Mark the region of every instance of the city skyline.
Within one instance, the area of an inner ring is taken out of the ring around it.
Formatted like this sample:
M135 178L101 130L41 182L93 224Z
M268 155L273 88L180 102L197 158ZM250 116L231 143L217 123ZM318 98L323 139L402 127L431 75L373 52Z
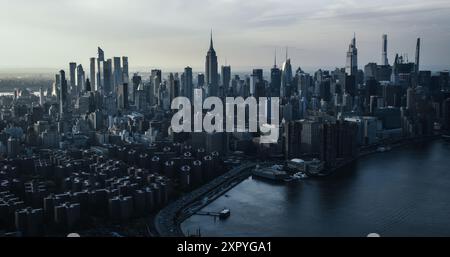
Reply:
M289 57L294 68L300 67L308 71L321 68L345 67L345 48L355 32L358 40L358 69L370 62L381 63L380 52L383 33L389 36L388 60L393 61L396 53L405 53L413 60L415 48L414 40L419 37L423 39L421 65L422 69L437 70L448 69L449 64L446 58L450 53L447 46L450 39L447 17L450 11L450 4L444 1L428 1L424 3L416 1L402 1L394 7L384 8L387 3L370 4L366 1L356 3L352 1L320 1L323 7L308 1L299 4L294 1L286 1L276 4L272 1L239 3L235 1L218 1L213 5L198 1L188 5L178 1L170 1L166 3L152 3L150 10L154 10L151 18L126 17L118 22L112 18L121 13L138 13L148 5L139 1L132 5L117 0L106 6L101 6L101 0L92 5L85 1L70 2L58 1L61 7L69 7L54 15L55 19L64 14L70 18L56 23L45 18L52 1L46 0L36 11L39 17L29 12L24 0L11 3L8 12L1 15L7 40L0 50L0 69L43 68L53 69L65 67L68 59L76 61L89 68L88 59L96 54L91 50L100 45L106 52L130 57L130 71L146 71L155 67L168 71L180 71L188 65L195 71L203 71L203 55L209 44L209 31L212 26L219 67L226 64L233 66L231 71L248 71L254 68L271 68L273 61L273 53L275 49L280 63L284 61L284 47L289 47ZM226 10L217 15L204 14L203 5L209 10L217 10L226 5ZM257 10L251 19L246 19L246 10ZM167 14L167 18L155 22L160 13ZM185 9L185 13L176 12L178 16L174 17L170 12ZM79 17L76 23L72 18L75 14ZM179 21L186 17L185 24ZM290 10L300 10L298 14ZM37 25L30 27L31 21Z

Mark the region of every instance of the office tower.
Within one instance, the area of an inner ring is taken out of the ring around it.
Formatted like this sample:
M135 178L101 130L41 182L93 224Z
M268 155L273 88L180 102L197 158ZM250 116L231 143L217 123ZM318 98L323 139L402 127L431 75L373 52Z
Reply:
M138 75L138 73L134 73L132 79L132 90L133 88L132 94L132 98L134 103L136 100L136 93L138 89L141 84L142 80L141 76ZM142 90L144 90L143 86L142 85Z
M7 142L7 149L8 157L17 157L18 154L19 156L20 148L20 142L17 138L9 137L8 141Z
M320 122L313 121L307 120L305 120L300 123L302 123L301 138L301 151L302 153L313 154L319 153L320 131Z
M113 82L114 88L116 88L123 83L122 80L123 75L122 72L121 61L120 57L113 57Z
M70 93L73 95L75 95L76 91L76 72L77 64L75 62L71 62L70 64L69 62L69 75Z
M104 77L103 74L104 70L103 69L105 59L104 58L104 51L99 47L98 47L97 66L97 76L96 80L97 80L96 86L96 90L101 91L99 90L103 90Z
M128 109L128 84L124 83L123 83L119 85L118 84L117 95L118 109L120 110L124 110Z
M283 97L289 97L291 94L291 85L293 77L291 63L290 64L290 60L288 57L288 51L286 47L286 57L285 61L282 66L281 86L281 91L280 96Z
M135 102L136 107L138 111L141 111L146 109L147 105L146 92L145 94L144 88L142 83L140 83L135 92L134 100Z
M67 81L65 77L65 73L64 70L60 70L60 86L59 84L60 92L59 102L60 110L60 115L64 115L67 111L68 103Z
M383 35L382 36L382 51L381 64L382 66L386 66L390 64L388 62L387 51L387 46L388 42L387 41L387 35L385 34Z
M210 46L206 56L205 69L206 81L208 96L218 96L218 66L216 53L213 47L212 31L211 33Z
M299 96L302 97L306 97L308 100L311 96L310 89L313 83L313 79L311 75L307 73L302 72L298 74L297 88Z
M80 63L77 67L77 73L76 90L76 95L79 95L80 93L84 88L85 77L85 73L83 68L81 64Z
M202 73L198 73L197 76L197 87L200 88L204 87L205 83L205 75Z
M356 38L355 34L349 46L349 48L347 52L346 69L347 70L345 70L348 75L351 75L356 76L358 71L357 56Z
M168 89L169 93L170 97L169 95L170 102L172 102L174 98L178 97L180 93L180 82L178 77L178 73L172 74L174 73L170 73L169 76L169 87Z
M103 88L103 93L106 94L113 92L112 73L112 61L111 59L107 59L107 60L103 65Z
M91 92L92 91L92 87L89 79L90 78L86 79L85 85L85 89L83 89L87 92Z
M416 48L415 59L415 71L416 75L419 74L419 70L420 54L420 38L417 38Z
M93 57L91 58L90 59L90 75L89 77L92 89L96 89L96 70L95 65L96 67L96 61L94 57Z
M364 81L367 81L373 78L377 78L377 74L378 66L376 63L368 63L368 64L364 66Z
M271 73L270 87L271 91L271 96L275 97L279 97L280 96L281 82L281 70L277 67L276 58L276 54L275 52L274 65L271 69L270 73Z
M39 94L39 102L40 106L43 106L44 102L44 92L42 87L40 87Z
M408 110L413 111L415 110L416 102L416 92L414 88L411 87L407 89L407 102L406 106Z
M122 73L122 82L128 84L129 82L129 70L128 61L128 57L124 56L122 58L122 66L123 64Z
M284 148L285 158L288 159L296 158L300 157L301 153L300 151L301 149L301 143L302 125L301 121L289 121L284 124Z
M151 87L153 90L153 92L148 92L147 97L148 101L153 105L153 104L157 103L157 99L159 96L159 88L161 84L162 80L162 71L157 69L153 69L152 71L151 69L151 74L150 79Z
M190 67L186 67L184 70L183 76L182 79L182 84L181 95L186 97L190 99L192 102L193 96L193 81L192 68Z
M231 79L231 66L222 66L221 69L221 84L223 87L225 91L229 88Z

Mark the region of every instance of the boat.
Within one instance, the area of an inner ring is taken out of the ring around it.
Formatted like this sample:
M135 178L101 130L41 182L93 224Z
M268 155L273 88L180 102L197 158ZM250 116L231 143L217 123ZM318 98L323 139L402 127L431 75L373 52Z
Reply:
M278 181L282 181L288 177L287 173L284 171L279 169L279 167L273 167L261 168L257 167L252 173L254 176L267 179Z
M224 208L223 210L219 212L219 218L221 219L225 219L229 217L231 213L230 209Z

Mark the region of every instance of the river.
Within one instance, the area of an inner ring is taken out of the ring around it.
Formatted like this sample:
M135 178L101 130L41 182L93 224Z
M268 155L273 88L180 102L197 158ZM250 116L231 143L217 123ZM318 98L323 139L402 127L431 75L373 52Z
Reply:
M450 143L443 140L431 142L411 145L383 153L379 153L367 156L325 178L305 180L288 184L284 183L275 183L250 177L202 209L204 211L219 211L225 207L231 209L231 216L225 220L214 219L213 217L196 215L192 216L180 225L185 234L193 234L199 227L202 236L365 236L370 233L377 233L383 236L450 236Z

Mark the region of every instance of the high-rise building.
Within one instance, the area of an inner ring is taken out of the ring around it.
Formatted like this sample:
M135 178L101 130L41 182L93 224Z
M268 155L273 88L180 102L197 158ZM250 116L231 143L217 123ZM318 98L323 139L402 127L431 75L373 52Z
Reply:
M192 101L193 97L193 81L192 68L190 67L186 67L184 70L182 81L182 84L181 95L184 96L188 98Z
M199 88L203 88L205 84L205 75L202 73L198 73L197 76L197 87Z
M112 60L110 59L108 59L104 62L103 67L103 93L106 94L113 92L112 73Z
M420 38L417 38L416 48L415 63L415 74L418 75L419 73L420 56Z
M93 89L97 89L96 86L96 70L95 65L96 67L96 61L94 57L93 57L91 58L90 59L90 77L89 77L92 90Z
M83 68L81 64L80 63L77 67L77 73L76 90L76 95L79 95L84 89L85 77L85 73Z
M76 71L77 65L75 62L71 62L70 64L69 62L69 81L70 93L73 95L77 94L76 93Z
M382 51L381 64L382 66L386 66L389 65L387 54L387 48L388 44L387 40L387 36L388 35L384 34L382 36Z
M291 65L290 60L288 57L288 52L286 48L286 59L282 66L281 86L281 91L280 96L283 97L289 97L291 94L291 89L293 77L292 69Z
M116 88L123 83L122 79L123 79L122 69L121 65L121 61L120 57L113 57L113 82L114 88Z
M60 94L59 101L60 111L60 115L64 115L67 111L68 103L67 81L65 77L65 73L64 70L60 70L59 78L60 82L59 88Z
M348 75L352 75L356 76L358 71L357 54L356 40L356 36L354 36L349 46L349 48L347 52L346 66L346 70L345 70Z
M208 96L218 96L218 65L216 53L213 47L213 43L212 34L211 32L210 46L206 56L205 69L206 81Z
M122 82L125 83L129 84L129 70L128 61L128 57L124 56L122 58Z
M104 60L105 62L104 55L104 51L99 47L98 47L97 66L96 90L103 90L104 84L103 86L104 80L103 74Z
M222 66L221 69L221 85L226 91L229 88L231 79L231 66Z
M159 90L162 80L162 71L158 69L152 69L151 72L150 79L151 87L153 90L153 92L150 92L150 90L147 94L147 98L151 105L157 103L157 100L159 96Z
M128 84L124 83L118 85L117 93L117 97L118 109L120 110L124 110L128 109L129 104L128 103Z
M301 121L289 121L284 124L284 148L285 158L288 159L296 158L300 157L301 153L300 151L301 149L301 143L302 125Z
M132 89L133 87L132 94L132 99L134 103L136 100L136 95L138 88L142 83L142 78L138 73L134 73L132 79ZM142 90L144 90L143 86L142 85Z
M281 82L281 70L277 67L276 58L276 54L275 52L274 65L273 67L272 67L270 72L271 74L270 86L271 96L275 97L279 97L280 96Z

